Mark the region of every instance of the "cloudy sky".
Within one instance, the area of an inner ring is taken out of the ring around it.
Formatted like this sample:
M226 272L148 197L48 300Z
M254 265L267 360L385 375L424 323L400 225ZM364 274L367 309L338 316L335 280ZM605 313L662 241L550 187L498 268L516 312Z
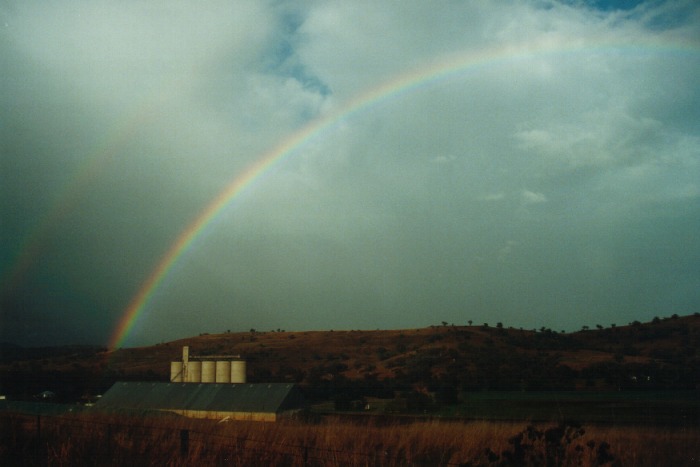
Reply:
M178 238L226 188L278 147L290 146L213 217L151 291L123 345L151 344L206 332L257 330L387 329L421 327L444 321L567 330L700 312L700 3L694 1L499 0L490 2L422 1L204 1L0 0L0 340L27 345L109 342L121 318Z

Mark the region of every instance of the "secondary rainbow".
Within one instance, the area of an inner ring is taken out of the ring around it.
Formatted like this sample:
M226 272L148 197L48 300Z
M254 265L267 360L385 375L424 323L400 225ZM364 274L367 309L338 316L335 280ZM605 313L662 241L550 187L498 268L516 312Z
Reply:
M98 181L100 175L114 158L119 154L119 149L147 119L152 105L151 101L147 101L138 107L132 114L130 118L115 126L105 133L105 138L86 156L73 175L53 199L47 213L41 218L24 238L12 263L12 267L0 279L0 292L11 291L20 285L29 271L37 262L58 225L65 221L78 206L87 189Z
M667 43L656 41L647 42L607 43L601 39L595 44L576 42L564 43L545 40L518 46L506 46L453 56L433 63L428 67L411 71L359 95L337 111L310 123L296 132L266 153L230 182L180 234L163 256L120 317L109 342L109 348L116 348L122 345L139 317L146 308L152 296L167 276L172 267L192 246L198 237L226 206L273 165L287 156L298 153L306 144L323 134L332 131L342 122L357 114L388 100L462 75L481 67L497 65L514 59L533 58L538 55L557 54L566 54L578 51L606 54L612 51L647 54L664 53L684 53L697 54L700 47L695 43Z
M39 219L23 240L14 259L11 267L0 276L0 292L5 293L19 287L27 274L38 261L57 227L68 218L79 205L88 189L99 180L100 176L114 159L120 155L124 146L145 124L156 120L157 112L169 96L176 94L187 87L189 81L173 78L162 84L156 92L124 114L129 118L116 118L114 126L108 128L92 150L84 156L81 163L51 202L46 214Z

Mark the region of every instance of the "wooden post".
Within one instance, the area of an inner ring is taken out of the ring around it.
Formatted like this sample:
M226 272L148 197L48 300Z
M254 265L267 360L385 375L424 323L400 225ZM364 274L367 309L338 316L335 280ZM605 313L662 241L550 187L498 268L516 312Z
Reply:
M184 429L183 428L180 432L180 447L181 455L184 457L188 455L189 443L189 434L188 430Z
M46 446L42 444L41 437L41 415L37 413L36 424L36 446L34 452L34 458L40 466L48 465L47 453Z
M106 452L111 452L112 445L113 429L112 425L108 423L107 429L106 450Z

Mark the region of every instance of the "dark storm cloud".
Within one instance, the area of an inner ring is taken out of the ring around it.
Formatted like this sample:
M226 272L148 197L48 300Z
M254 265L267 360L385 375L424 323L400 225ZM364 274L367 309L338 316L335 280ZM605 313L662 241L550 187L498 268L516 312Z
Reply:
M205 229L152 295L126 344L148 343L205 332L244 329L400 328L469 320L527 327L578 328L582 325L621 323L695 311L700 300L700 249L694 235L700 225L700 94L696 84L700 63L700 15L695 2L500 2L496 4L402 4L303 2L281 5L258 2L4 2L0 8L0 78L2 329L0 339L25 343L106 342L120 316L177 236L220 191L256 159L312 120L340 111L365 92L408 72L432 66L437 59L531 44L530 53L483 63L447 80L371 105L319 132L261 176ZM537 53L543 43L555 52Z

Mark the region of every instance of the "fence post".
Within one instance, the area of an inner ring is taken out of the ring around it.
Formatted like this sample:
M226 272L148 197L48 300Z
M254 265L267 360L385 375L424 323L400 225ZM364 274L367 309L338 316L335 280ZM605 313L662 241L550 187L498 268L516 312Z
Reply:
M111 424L108 424L107 427L106 451L107 453L111 452L112 442L113 432L113 428Z
M48 465L47 452L46 446L42 445L41 434L41 415L37 413L36 424L36 447L33 454L34 460L41 466Z
M189 431L186 429L182 429L180 432L180 450L181 454L183 457L188 455L189 441Z

